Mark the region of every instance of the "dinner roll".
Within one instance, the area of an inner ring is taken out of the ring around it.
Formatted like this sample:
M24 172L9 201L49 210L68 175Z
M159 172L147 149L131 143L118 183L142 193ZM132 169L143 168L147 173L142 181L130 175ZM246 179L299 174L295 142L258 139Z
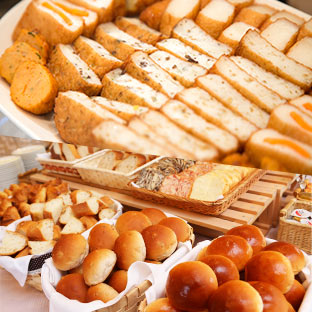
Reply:
M67 235L62 235L60 239L56 243L53 249L52 254L52 259L54 264L56 268L60 270L65 271L72 269L80 265L83 261L87 255L89 250L88 244L86 240L82 235L78 234L65 234Z
M69 273L79 273L83 275L83 265L82 264L80 265L79 266L74 268L70 270L69 269Z
M164 219L158 224L166 226L172 229L175 233L177 237L177 241L180 242L184 242L190 239L193 233L192 227L188 225L185 221L179 218L175 217L171 217Z
M204 263L199 261L190 261L181 263L175 266L169 273L166 285L166 290L167 296L172 305L177 309L191 311L197 311L205 309L207 306L209 298L212 292L218 288L217 278L212 269Z
M127 283L127 271L123 270L118 270L114 272L113 272L109 280L108 284L112 287L119 293L126 289Z
M296 311L298 310L302 302L305 295L305 289L301 283L300 283L295 279L293 284L290 290L286 293L284 295L286 299L293 307Z
M204 257L201 261L207 264L214 272L217 278L218 284L219 286L224 283L231 280L239 280L240 278L238 270L235 264L228 258L221 255L211 255Z
M141 212L147 216L149 218L153 225L156 224L157 224L162 220L167 218L166 214L160 210L155 208L146 208L141 211Z
M98 249L91 252L85 259L83 263L83 274L85 282L88 286L95 285L101 283L106 280L106 279L112 271L116 263L117 258L115 252L111 250L107 249Z
M222 255L228 258L233 261L239 271L243 270L247 262L252 256L253 251L251 247L246 240L241 237L232 235L224 235L213 240L206 250L206 255L211 255L216 254Z
M169 301L169 299L167 298L160 298L149 304L144 310L144 312L182 312L182 310L179 310L173 307Z
M247 240L248 244L249 243L253 250L253 255L257 254L260 251L266 246L266 241L264 236L261 230L257 227L253 225L244 225L233 228L226 233L228 235L234 235L239 236Z
M287 312L288 310L288 304L286 299L283 294L278 288L271 284L265 282L259 281L253 281L248 283L257 290L261 297L263 302L263 311L266 312Z
M141 212L133 211L129 211L124 213L117 219L116 226L117 231L121 234L126 231L134 230L140 232L140 233L147 227L151 225L152 225L152 223L148 217L144 214Z
M291 263L293 271L295 275L299 273L304 267L306 263L304 255L302 251L294 245L286 242L274 242L266 247L264 250L268 250L275 251L282 253L284 256L288 258Z
M262 251L251 258L248 262L245 268L245 277L246 281L261 281L269 283L277 287L284 293L288 292L293 284L294 280L294 276L291 265L290 261L282 254L278 252L274 251Z
M208 246L205 247L199 251L199 252L196 259L198 261L200 261L204 258L208 256L206 254Z
M108 285L104 283L102 283L92 286L88 289L86 297L87 301L87 302L91 302L95 300L100 300L104 302L105 303L113 299L117 296L118 296L118 292L115 289Z
M177 238L173 230L165 226L157 224L159 225L152 225L146 228L142 231L142 235L145 243L146 249L146 258L150 260L161 261L167 258L176 250L178 242L177 243Z
M263 312L263 303L261 297L257 291L250 285L246 282L238 280L234 280L225 283L219 287L216 291L214 291L209 300L208 309L209 312L225 312L223 311L232 312Z
M288 302L288 312L296 312L292 305Z
M144 241L142 235L137 231L126 231L121 234L116 240L114 250L117 255L117 266L121 269L128 270L131 264L137 261L144 261L146 256L146 249Z
M104 223L101 223L92 228L90 232L88 240L89 242L90 251L92 251L98 249L108 249L113 250L114 248L115 242L117 238L119 235L114 225L112 225Z
M56 291L62 294L69 299L77 300L83 303L87 302L87 299L86 299L88 288L84 281L83 275L78 273L73 273L64 276L61 278L56 287Z

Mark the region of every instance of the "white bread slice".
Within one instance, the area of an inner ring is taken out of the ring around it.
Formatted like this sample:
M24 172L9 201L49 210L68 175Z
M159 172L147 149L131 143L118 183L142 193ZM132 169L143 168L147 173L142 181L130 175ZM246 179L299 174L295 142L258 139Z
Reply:
M83 146L77 146L77 150L81 158L85 157L98 151L98 149L93 147Z
M203 30L197 25L196 25L194 21L190 19L183 19L176 25L173 31L173 37L179 39L183 42L187 44L200 52L217 59L222 55L228 55L232 53L232 48L225 44L219 42L212 37Z
M69 220L61 231L61 234L77 234L81 233L85 231L85 228L83 224L80 220L75 217L73 217L69 219Z
M116 211L110 208L105 208L100 211L98 215L100 220L107 219L112 219L116 213Z
M75 190L70 194L71 198L73 204L78 204L86 201L91 195L92 194L88 191L80 190Z
M296 98L302 95L304 92L301 88L294 84L264 69L255 63L246 58L238 56L232 56L231 59L233 61L241 68L251 76L257 80L262 84L268 88L272 90L278 94L283 98L288 100Z
M188 152L193 155L192 159L201 160L212 160L218 158L218 153L216 149L212 146L196 138L180 128L173 123L166 117L160 113L152 110L147 113L142 115L141 119L151 127L155 132L164 137L173 144L178 146L182 149Z
M120 69L115 69L104 76L102 81L103 85L102 93L101 95L109 99L123 102L134 105L140 106L144 106L156 109L159 109L164 103L168 101L168 97L162 93L155 90L148 85L134 78L130 75Z
M195 87L197 88L192 88L186 89L181 92L177 94L176 98L187 105L191 108L198 114L204 118L208 121L223 129L228 131L236 137L242 143L246 142L252 133L256 131L257 127L252 124L227 108L222 104L214 98L207 92L202 89Z
M52 143L52 144L49 149L50 153L51 153L51 157L52 159L61 160L65 160L65 156L63 155L62 148L63 143Z
M138 51L131 55L128 60L126 64L126 71L135 78L147 84L154 89L163 93L169 97L173 98L177 93L184 89L182 85L171 77L169 74L158 65L145 53Z
M30 206L30 213L33 221L37 221L43 219L43 212L45 207L45 203L32 203Z
M175 100L172 100L163 106L161 110L167 117L184 129L200 139L213 145L223 154L231 153L238 149L238 142L236 138L228 132L221 129L208 122L183 103Z
M116 101L112 101L107 99L103 97L92 97L92 100L106 109L113 113L117 116L127 121L129 121L132 117L137 116L148 111L148 108L146 107L135 105L128 104Z
M126 173L126 174L131 172L135 170L140 167L146 163L146 158L144 155L138 154L132 154L128 156L120 162L117 165L114 170L118 172Z
M65 157L66 161L74 161L80 158L80 155L79 155L75 146L76 145L68 144L63 144L62 146L62 150Z
M43 214L44 218L48 218L53 220L56 225L62 211L63 206L63 202L62 198L58 197L47 202L45 205Z
M101 24L96 28L95 35L95 39L107 49L111 54L119 59L124 61L133 53L138 50L143 52L150 53L156 50L156 48L149 44L143 42L131 36L125 32L119 29L115 24L111 23L104 23L106 24Z
M252 4L254 0L228 0L231 4L235 6L236 10L236 11L240 11L243 8L248 6Z
M163 51L156 51L150 55L150 58L163 69L169 73L174 79L180 82L183 86L187 87L191 87L195 83L195 79L206 74L207 70L200 66L180 59L167 52Z
M312 47L312 37L305 37L299 41L294 45L293 45L287 53L287 56L304 65L312 69L312 59L311 55Z
M45 219L38 221L34 224L29 227L27 231L27 236L30 241L48 241L53 240L54 228L54 223L52 219Z
M312 85L312 70L309 69L283 54L283 53L275 48L260 35L257 31L249 30L242 39L236 51L236 54L247 58L253 61L265 69L274 73L289 81L290 81L299 86L305 90L309 90Z
M301 26L298 36L297 40L301 40L303 38L307 36L310 37L312 37L312 18L310 19Z
M262 24L261 30L263 30L267 27L272 23L281 18L285 18L301 27L301 25L306 21L301 17L299 17L299 16L289 12L290 11L283 10L275 13L267 19L263 25Z
M198 25L210 35L215 38L218 38L222 31L232 23L235 13L235 7L226 0L211 0L198 14L195 21Z
M56 242L57 241L51 240L49 241L28 241L28 245L30 249L30 254L33 255L39 255L44 254L50 251L54 246Z
M308 116L312 118L312 96L310 95L304 95L300 97L292 100L288 103L295 106L300 110L306 114Z
M109 151L107 152L101 156L97 165L98 168L102 168L108 170L113 170L118 163L123 159L125 155L124 152L118 151Z
M307 116L297 108L291 105L280 105L272 112L268 126L269 127L274 129L281 133L293 138L297 140L312 146L312 118Z
M0 256L8 256L13 255L18 252L25 248L27 245L28 240L27 239L24 235L14 232L10 231L6 231L3 237L2 242L0 246Z
M247 32L250 29L256 30L256 28L243 22L234 22L234 23L225 29L221 34L218 39L218 40L231 47L235 50L239 44L239 43L242 38Z
M197 64L207 69L209 69L212 67L216 60L213 58L199 52L199 51L195 50L181 41L177 39L173 38L169 38L158 42L156 45L157 48L172 54L173 55L187 61L191 63Z
M58 198L61 198L63 202L63 206L68 206L73 204L71 198L70 192L66 193L64 193L58 196Z
M67 90L83 92L88 95L98 95L102 88L101 82L97 76L79 56L75 52L72 46L68 45L58 44L52 51L50 55L50 60L48 66L51 72L54 76L57 82L59 91L67 91Z
M69 206L62 208L62 212L60 216L59 221L62 224L67 224L72 217L76 217L75 216L73 212L71 207Z
M297 173L312 174L312 147L291 138L287 136L283 135L272 129L264 129L254 133L247 143L245 150L256 166L259 165L263 157L269 157L276 160L291 172Z
M287 51L296 41L297 35L299 30L299 26L285 18L281 18L276 20L276 21L272 23L261 32L261 36L271 43L273 47L274 47L283 52Z
M72 207L73 212L76 217L79 218L83 216L94 215L95 215L98 213L99 209L99 205L98 198L92 196L89 198L84 202L78 204L74 204Z
M276 106L286 103L286 100L280 97L279 95L258 82L258 81L242 69L234 62L228 57L222 56L214 65L210 72L217 74L221 76L236 88L241 94L264 110L270 113Z
M172 0L167 7L165 11L162 16L160 24L160 32L169 37L170 37L173 29L177 24L180 21L185 18L192 19L196 17L200 8L200 0L195 0L191 1L187 0Z
M262 110L256 105L244 97L233 87L225 80L221 76L217 75L210 74L203 77L197 78L197 85L205 90L222 103L227 107L258 127L259 128L265 128L269 120L269 116L266 112Z

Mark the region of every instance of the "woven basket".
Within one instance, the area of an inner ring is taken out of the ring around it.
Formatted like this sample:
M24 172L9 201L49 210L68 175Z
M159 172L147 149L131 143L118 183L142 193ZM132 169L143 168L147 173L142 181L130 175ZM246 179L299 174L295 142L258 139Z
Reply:
M312 212L312 203L311 201L292 199L280 212L280 217L278 233L277 239L280 241L285 241L293 244L307 253L312 255L312 244L311 239L312 233L312 229L310 225L302 224L299 223L290 219L291 212L295 209L305 209Z

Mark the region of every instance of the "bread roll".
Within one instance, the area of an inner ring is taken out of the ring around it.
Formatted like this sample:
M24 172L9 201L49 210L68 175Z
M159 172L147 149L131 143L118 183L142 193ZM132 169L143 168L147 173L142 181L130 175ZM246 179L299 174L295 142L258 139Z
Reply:
M288 292L291 288L293 284L294 280L294 276L291 265L290 261L282 254L278 252L274 251L262 251L250 259L245 268L245 281L261 281L270 283L278 288L284 293Z
M117 296L118 296L118 292L110 286L104 283L101 283L94 286L92 286L88 289L87 296L87 302L91 302L95 300L100 300L104 302L105 303L113 299Z
M225 283L218 288L211 296L209 300L208 308L209 312L225 312L223 311L232 312L263 312L263 303L261 297L257 291L253 287L247 283L243 281L237 280L233 280Z
M293 307L296 311L298 310L302 302L305 295L305 289L302 284L301 284L296 280L294 280L294 282L290 290L286 293L284 295L286 299Z
M282 253L284 256L288 258L291 263L293 271L295 275L299 273L304 267L306 263L304 256L304 255L301 250L294 245L286 242L274 242L266 247L264 250L268 250L275 251Z
M217 279L212 269L207 265L199 261L190 261L176 265L169 273L166 286L166 290L167 296L172 305L177 309L191 311L199 311L205 309L207 306L209 298L212 292L216 290L218 287Z
M252 248L253 250L253 255L257 254L260 251L266 246L266 243L265 238L263 234L259 228L253 225L246 225L248 224L244 225L233 228L226 233L228 235L234 235L239 236L247 240L247 241Z
M83 266L81 263L81 265L70 270L69 269L69 273L78 273L83 275Z
M57 241L58 240L60 239L61 235L61 229L59 225L54 225L53 228L53 240Z
M295 310L292 305L288 302L288 312L295 312Z
M182 310L179 310L173 307L169 301L169 299L167 298L160 298L151 303L145 308L144 312L182 312Z
M188 225L185 221L179 218L175 217L169 217L159 222L159 224L168 227L174 231L177 237L177 241L180 242L184 242L191 239L193 232L192 227Z
M201 250L199 252L196 259L198 261L200 261L206 257L207 257L206 253L208 246L205 247Z
M127 283L127 279L128 279L127 275L127 271L123 270L118 270L113 273L112 274L109 280L108 284L112 287L119 293L126 289Z
M76 273L72 273L74 274L69 274L62 277L58 283L56 287L56 291L62 294L66 297L70 299L77 300L83 303L87 302L86 300L87 292L88 288L84 281L82 274Z
M220 237L213 240L206 250L206 255L222 255L228 258L233 261L239 271L243 270L246 264L251 257L253 252L251 247L246 240L241 237L232 235L225 235Z
M155 208L146 208L141 211L141 212L147 216L150 220L152 223L152 225L157 224L164 219L167 218L166 214L160 210Z
M168 227L159 224L157 225L152 225L146 228L142 231L142 235L145 243L146 249L146 258L150 260L161 261L167 258L176 250L178 242L175 234L173 230Z
M121 234L126 231L137 231L141 233L145 228L151 225L152 225L152 223L148 217L144 214L141 212L133 211L129 211L124 213L117 219L116 226L117 231Z
M87 255L89 250L88 244L86 240L82 235L78 234L68 234L62 236L57 242L54 247L52 253L52 259L54 264L56 268L60 270L65 271L72 269L80 265L83 261Z
M96 225L90 232L88 240L90 248L90 252L91 251L98 249L103 249L101 248L113 250L114 248L115 242L119 235L115 227L115 226L109 224L103 223Z
M137 261L144 261L146 256L146 249L144 241L142 235L137 231L126 231L121 234L116 240L114 250L117 255L117 266L121 269L128 270L131 264Z
M111 250L107 249L98 249L91 252L85 259L83 263L83 273L84 279L86 284L90 286L98 284L104 282L109 275L112 271L116 263L117 258L115 253Z

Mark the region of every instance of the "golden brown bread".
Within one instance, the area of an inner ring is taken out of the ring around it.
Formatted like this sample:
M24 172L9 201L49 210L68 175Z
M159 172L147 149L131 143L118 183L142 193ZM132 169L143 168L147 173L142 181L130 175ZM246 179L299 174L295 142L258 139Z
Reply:
M26 256L30 254L30 251L29 247L26 247L16 255L15 258L18 258Z
M295 279L293 284L290 290L286 293L284 295L286 299L293 307L296 311L298 310L301 305L302 302L305 295L305 289L301 283L300 283Z
M148 217L144 214L142 212L132 211L128 211L124 213L117 219L116 226L117 231L121 234L126 231L134 230L140 232L141 232L147 227L151 225L152 225L152 223Z
M144 312L182 312L182 310L179 310L173 307L168 298L159 298L151 303L145 308Z
M166 218L167 218L166 214L160 210L155 208L146 208L141 211L141 212L147 216L149 218L153 225L156 224L157 224L162 220Z
M2 225L8 225L13 222L21 218L21 217L16 207L12 206L10 206L5 210L3 215L2 218Z
M113 299L117 296L118 296L118 292L115 289L108 285L104 283L101 283L90 287L87 292L87 302L91 302L95 300L100 300L104 302L105 303Z
M120 293L121 292L126 288L127 284L127 278L128 280L127 271L125 270L117 270L111 274L111 276L109 279L108 284L116 290L116 291Z
M180 242L186 242L186 241L191 239L193 232L192 228L183 220L179 218L175 217L170 217L160 221L159 224L168 227L174 231L177 237L177 241Z
M91 216L84 216L79 219L82 223L85 229L87 229L87 230L93 226L97 223L97 219L96 221L95 217Z
M15 231L25 236L27 236L27 233L30 228L36 224L36 223L37 222L29 220L31 221L23 221L19 223L16 227Z

